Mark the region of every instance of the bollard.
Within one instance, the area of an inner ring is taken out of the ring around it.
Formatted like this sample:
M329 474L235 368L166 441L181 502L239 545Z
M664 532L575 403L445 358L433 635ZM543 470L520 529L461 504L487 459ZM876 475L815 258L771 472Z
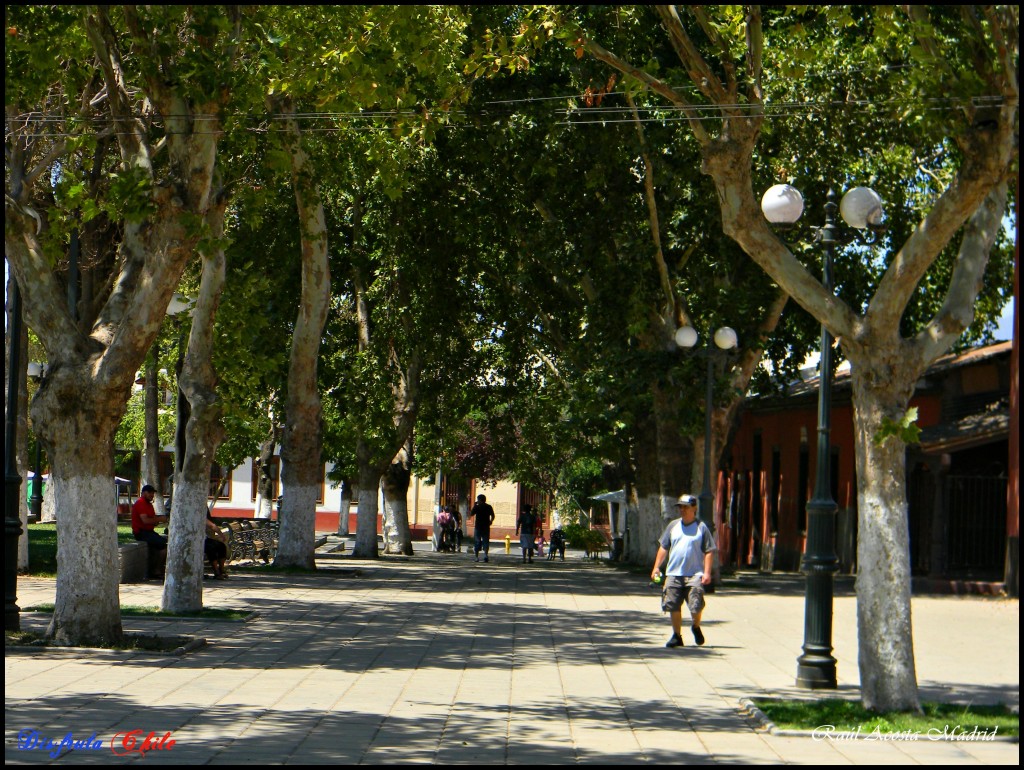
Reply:
M505 553L510 555L511 551L511 538L509 534L506 534L505 539Z

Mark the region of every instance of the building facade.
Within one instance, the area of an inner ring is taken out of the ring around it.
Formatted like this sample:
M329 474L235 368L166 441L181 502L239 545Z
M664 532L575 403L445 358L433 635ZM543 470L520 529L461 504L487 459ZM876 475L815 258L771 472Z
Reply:
M1009 461L1011 342L987 346L938 360L918 383L910 405L917 408L921 440L907 451L908 506L912 572L920 577L1002 582L1006 568L1010 516L1007 507L1007 486L1012 472ZM722 564L738 567L755 567L762 570L798 570L805 545L808 502L816 476L817 378L791 386L784 395L749 399L723 463L716 502ZM832 495L837 504L836 550L842 572L856 572L857 510L853 419L849 375L840 371L833 385L831 449Z

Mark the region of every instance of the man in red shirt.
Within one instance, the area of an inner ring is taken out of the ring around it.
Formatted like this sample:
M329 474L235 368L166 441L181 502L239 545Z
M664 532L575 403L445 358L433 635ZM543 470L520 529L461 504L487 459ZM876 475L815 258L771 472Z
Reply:
M167 522L167 517L156 514L152 502L155 498L156 490L152 485L146 485L142 488L141 495L132 506L131 515L132 530L136 540L146 542L152 546L162 549L167 547L167 538L157 533L154 528L159 524Z

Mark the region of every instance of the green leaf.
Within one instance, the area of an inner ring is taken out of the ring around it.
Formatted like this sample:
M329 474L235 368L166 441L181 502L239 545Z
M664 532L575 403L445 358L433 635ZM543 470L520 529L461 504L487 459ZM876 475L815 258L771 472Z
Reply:
M893 421L889 416L883 417L881 426L872 438L877 445L881 445L887 438L895 437L906 444L919 444L921 430L916 424L918 417L918 407L910 407L899 421Z

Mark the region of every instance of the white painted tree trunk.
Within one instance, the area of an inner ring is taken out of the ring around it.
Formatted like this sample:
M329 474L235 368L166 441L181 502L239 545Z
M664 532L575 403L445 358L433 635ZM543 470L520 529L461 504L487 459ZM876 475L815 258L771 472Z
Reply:
M341 494L341 500L339 512L339 524L337 534L342 537L348 537L349 533L349 518L354 489L354 485L346 479L341 482L340 488Z
M188 479L182 473L176 476L168 536L167 558L161 604L161 609L168 612L194 612L203 608L203 569L207 503L209 483L208 479Z
M261 444L259 458L260 467L257 476L256 484L257 488L254 509L254 518L268 520L272 519L273 507L272 493L273 489L272 482L266 470L272 461L276 443L274 437L275 431L272 414L271 417L270 438Z
M315 568L315 521L316 501L319 494L320 485L293 485L285 487L279 532L279 546L274 565L295 566L310 569Z
M381 487L385 503L384 528L385 537L384 541L385 553L396 554L413 555L412 541L408 513L408 493L411 477L411 467L412 443L410 439L400 450L381 479Z
M51 523L56 521L56 510L53 495L50 490L53 483L52 475L46 486L46 491L43 500L41 515L41 521Z
M60 458L64 455L77 453L77 447L69 446L51 451L55 469L51 479L50 492L53 496L58 516L57 527L58 541L55 610L46 634L58 644L81 645L107 645L122 640L118 585L120 576L116 522L116 500L111 473L100 474L81 472L65 477L58 469L64 465ZM81 448L95 454L103 453L104 446Z
M372 470L369 474L361 473L358 494L357 530L353 553L354 558L378 559L377 522L379 510L379 475L371 482Z
M384 520L385 538L385 553L411 555L413 554L411 534L409 523L407 494L385 484L381 486L384 492L385 508Z
M19 573L27 572L30 566L29 559L29 551L28 546L29 542L28 519L28 505L23 495L19 505L19 518L21 523L22 533L19 538L18 547L18 559L17 566ZM22 472L23 478L27 477Z
M657 551L657 542L671 518L666 508L666 500L659 494L647 494L638 498L635 508L635 516L631 510L629 517L630 534L627 557L633 563L644 565L652 565Z
M885 416L897 422L905 414L914 383L884 382L863 374L864 368L856 365L852 371L854 408L856 412L855 431L858 494L858 572L856 581L857 597L859 666L863 705L873 711L919 710L911 621L911 579L906 488L905 443L895 436L876 444L875 435Z
M179 383L179 401L186 404L188 417L184 430L184 456L176 473L165 579L161 608L170 612L198 611L203 605L203 568L211 466L224 435L220 406L216 391L216 375L212 364L214 323L225 278L226 262L223 251L204 255L200 288ZM212 208L208 215L212 233L218 241L223 236L224 208L222 203Z
M282 112L285 127L284 142L291 159L291 174L300 222L301 259L301 297L290 353L285 423L281 451L283 500L276 565L312 568L316 565L314 555L316 501L323 478L322 443L322 411L317 379L317 358L330 295L330 277L326 220L317 183L317 174L302 146L300 132L290 101L286 100Z

